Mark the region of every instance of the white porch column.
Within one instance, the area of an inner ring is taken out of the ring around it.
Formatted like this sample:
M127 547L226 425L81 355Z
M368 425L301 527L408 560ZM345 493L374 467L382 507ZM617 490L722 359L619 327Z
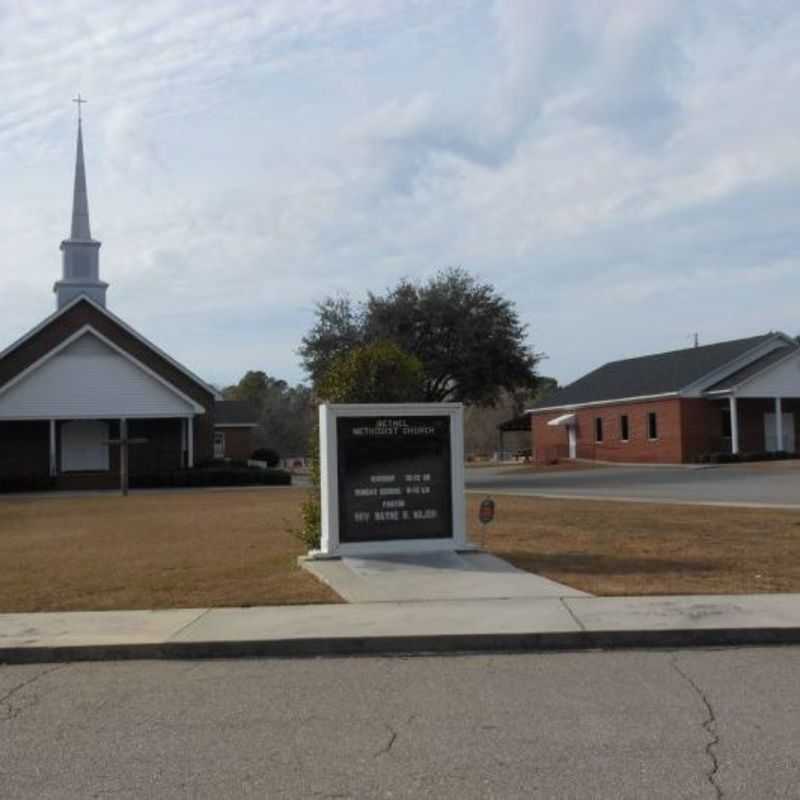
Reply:
M729 397L730 415L731 423L731 436L732 452L734 455L739 453L739 431L738 418L737 399L735 395L731 394Z
M51 477L55 477L57 474L57 460L56 437L56 421L52 418L49 422L49 473Z
M187 444L188 456L188 461L187 465L189 469L194 467L194 422L193 417L187 417L187 434L188 440Z
M784 450L784 437L782 413L782 397L776 397L774 401L775 405L776 431L776 451L780 452Z

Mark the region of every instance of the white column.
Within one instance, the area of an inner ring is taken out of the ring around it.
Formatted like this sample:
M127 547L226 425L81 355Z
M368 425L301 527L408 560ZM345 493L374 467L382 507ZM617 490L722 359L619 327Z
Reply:
M776 451L780 452L784 450L784 438L782 412L782 398L776 397L774 401L775 405L776 429Z
M738 419L737 398L732 393L729 398L731 426L731 434L732 452L734 455L739 453L739 432Z
M52 418L49 422L49 473L51 477L55 477L57 474L57 459L56 436L56 421Z
M193 417L187 417L188 453L188 462L187 466L190 468L194 468L194 430Z

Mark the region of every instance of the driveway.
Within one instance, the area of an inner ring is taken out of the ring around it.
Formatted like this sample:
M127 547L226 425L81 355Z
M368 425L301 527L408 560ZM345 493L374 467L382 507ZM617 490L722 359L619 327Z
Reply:
M470 468L466 470L466 489L498 493L509 492L529 495L610 499L621 498L639 500L736 504L766 504L800 506L800 461L782 463L729 465L706 468L666 467L613 467L568 471L538 471L525 467L500 467Z

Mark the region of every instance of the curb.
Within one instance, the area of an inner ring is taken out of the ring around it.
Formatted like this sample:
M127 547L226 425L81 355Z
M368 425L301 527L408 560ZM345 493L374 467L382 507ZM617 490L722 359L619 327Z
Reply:
M598 631L501 634L450 634L442 635L310 638L238 641L188 642L12 647L0 648L0 664L11 665L81 662L172 659L297 658L317 657L377 656L578 651L592 650L796 645L800 643L800 628L752 628Z

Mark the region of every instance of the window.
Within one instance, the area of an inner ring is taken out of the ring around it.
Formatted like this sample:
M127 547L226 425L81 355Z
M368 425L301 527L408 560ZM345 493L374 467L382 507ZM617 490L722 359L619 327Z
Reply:
M731 418L730 409L722 409L722 438L731 438L732 434Z
M625 441L629 441L629 419L627 415L622 415L620 418L620 436L621 440Z
M595 419L595 439L597 443L603 443L603 420L600 416Z
M225 459L225 431L215 431L214 436L214 459Z
M654 412L648 412L648 435L649 439L654 440L658 438L657 414Z

